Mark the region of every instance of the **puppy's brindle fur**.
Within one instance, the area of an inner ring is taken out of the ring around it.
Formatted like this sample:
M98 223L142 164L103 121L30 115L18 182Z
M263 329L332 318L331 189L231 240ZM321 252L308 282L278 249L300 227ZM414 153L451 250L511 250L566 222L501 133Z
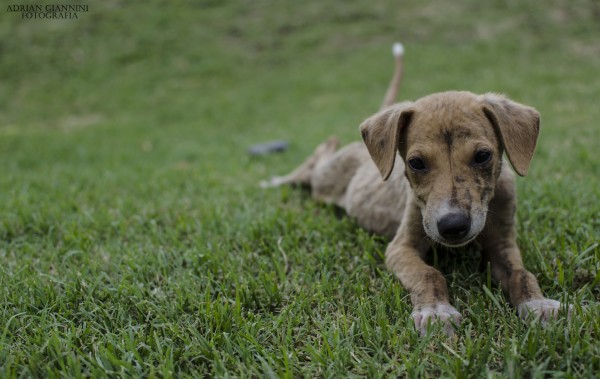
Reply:
M395 274L410 293L414 309L412 316L418 331L425 333L429 320L441 321L447 334L461 321L461 315L449 302L446 280L438 270L426 264L424 258L434 243L456 248L476 240L481 244L484 267L489 263L493 280L499 283L511 303L523 318L532 312L544 322L558 315L561 304L544 297L534 275L525 269L516 243L515 218L515 176L502 157L505 152L515 171L522 176L526 174L534 151L539 130L540 117L537 111L496 94L477 95L467 92L447 92L434 94L412 102L406 102L387 107L395 92L388 90L384 109L364 121L360 127L364 143L354 143L336 151L338 143L333 137L317 148L314 154L289 175L273 178L268 185L295 184L310 185L314 199L340 206L364 228L391 239L385 254L387 268ZM390 85L391 90L400 84L396 74Z

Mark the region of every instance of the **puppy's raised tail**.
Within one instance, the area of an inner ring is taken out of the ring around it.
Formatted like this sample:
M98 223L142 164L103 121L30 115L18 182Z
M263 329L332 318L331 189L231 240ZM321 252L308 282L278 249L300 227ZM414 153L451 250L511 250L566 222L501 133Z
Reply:
M404 47L401 43L397 42L393 46L392 50L395 61L395 66L394 73L391 80L383 102L380 111L394 104L396 100L399 88L402 80L403 74L403 65Z

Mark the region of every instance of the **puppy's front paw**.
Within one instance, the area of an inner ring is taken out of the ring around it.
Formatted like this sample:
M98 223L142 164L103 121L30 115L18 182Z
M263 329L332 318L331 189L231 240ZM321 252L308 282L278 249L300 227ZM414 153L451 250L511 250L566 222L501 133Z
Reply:
M564 312L565 308L566 307L559 302L554 300L543 298L545 299L536 299L523 302L517 306L517 311L520 317L524 319L528 318L530 315L539 318L544 326L550 320L558 318L560 314ZM571 317L573 306L570 305L566 308L567 312L567 318Z
M454 334L454 328L459 325L462 319L462 316L452 305L442 303L438 304L419 307L413 311L411 315L414 321L416 329L419 330L421 335L425 335L429 324L435 322L441 322L446 335L451 336Z

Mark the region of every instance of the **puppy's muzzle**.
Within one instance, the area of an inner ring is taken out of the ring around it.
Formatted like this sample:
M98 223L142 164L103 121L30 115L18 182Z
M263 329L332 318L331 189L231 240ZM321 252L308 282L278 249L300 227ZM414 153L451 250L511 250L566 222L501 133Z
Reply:
M437 221L438 232L442 238L451 244L459 244L464 241L465 237L469 234L471 227L471 220L469 216L461 213L450 213L445 215Z

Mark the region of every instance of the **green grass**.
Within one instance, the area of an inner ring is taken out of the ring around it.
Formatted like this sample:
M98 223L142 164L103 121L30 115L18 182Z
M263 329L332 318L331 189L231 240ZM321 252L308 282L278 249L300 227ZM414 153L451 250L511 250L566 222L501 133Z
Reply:
M439 376L444 377L592 377L600 371L600 321L597 302L600 295L600 161L597 154L600 87L596 83L600 61L600 9L592 0L420 2L320 1L288 2L261 1L120 2L115 0L94 3L78 20L22 21L17 13L5 13L0 21L0 366L0 377L152 376L347 377ZM448 279L453 303L466 318L454 340L434 332L421 339L411 323L408 294L385 269L381 259L386 242L359 229L355 223L293 188L259 191L257 181L290 170L331 133L348 142L358 139L357 125L378 108L391 72L390 45L400 39L406 46L406 76L401 95L405 100L448 89L503 92L516 100L536 107L542 113L542 132L528 178L519 179L518 238L526 261L548 296L575 304L575 318L542 328L519 320L497 287L477 272L477 256L439 254L437 261ZM253 143L281 138L292 142L287 153L251 159L244 150Z

